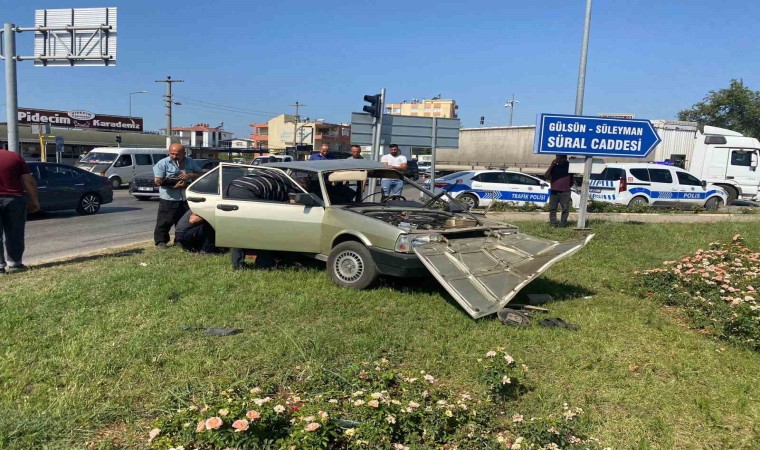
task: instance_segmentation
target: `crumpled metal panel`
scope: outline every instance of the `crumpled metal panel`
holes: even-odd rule
[[[495,313],[506,306],[521,289],[555,263],[577,252],[592,239],[593,234],[581,239],[562,242],[538,238],[513,230],[505,230],[487,237],[456,239],[419,246],[414,250],[418,257],[433,275],[474,319]]]

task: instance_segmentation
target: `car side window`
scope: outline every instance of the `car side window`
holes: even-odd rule
[[[41,179],[47,181],[48,183],[61,184],[69,184],[73,183],[75,178],[74,171],[66,167],[57,165],[44,165],[39,167]]]
[[[520,173],[505,173],[506,182],[510,184],[516,184],[534,186],[538,186],[542,183],[538,180]]]
[[[662,183],[672,183],[673,179],[670,170],[664,169],[649,169],[648,168],[651,182]]]
[[[151,160],[151,158],[149,154],[136,154],[135,156],[135,160],[137,165],[151,165],[153,164]]]
[[[152,154],[153,162],[154,165],[167,156],[168,155],[158,154]]]
[[[207,194],[219,194],[219,170],[212,170],[205,176],[194,183],[191,189],[187,189],[192,192]]]
[[[687,172],[677,171],[677,175],[679,184],[683,185],[696,186],[701,186],[701,181]]]
[[[124,154],[126,155],[121,155],[114,164],[114,167],[125,167],[132,166],[132,160],[131,155],[128,155]]]
[[[633,168],[635,169],[630,169],[630,172],[633,177],[640,181],[650,181],[649,173],[647,169],[645,168]]]
[[[505,181],[502,176],[502,172],[488,172],[482,173],[477,175],[472,178],[473,181],[476,181],[488,183],[504,183]]]

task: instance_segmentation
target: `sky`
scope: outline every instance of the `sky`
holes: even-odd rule
[[[68,111],[78,109],[103,114],[128,115],[130,92],[149,91],[132,96],[132,115],[144,117],[146,131],[165,127],[164,84],[154,82],[167,76],[185,81],[175,84],[174,126],[188,126],[196,123],[221,124],[238,137],[248,137],[251,122],[264,122],[277,114],[294,112],[294,102],[302,102],[301,116],[339,123],[350,122],[351,111],[362,111],[363,96],[386,88],[389,102],[440,96],[457,100],[462,127],[477,127],[483,115],[487,126],[506,125],[510,113],[504,103],[515,94],[514,125],[534,124],[538,113],[574,113],[586,0],[386,0],[382,2],[357,0],[335,2],[290,0],[286,2],[238,1],[193,2],[169,0],[90,1],[36,1],[0,0],[0,20],[24,27],[34,26],[34,9],[114,6],[118,8],[117,67],[35,68],[31,61],[18,62],[18,104],[22,107]],[[727,87],[731,79],[742,79],[749,88],[760,90],[760,47],[753,32],[753,19],[760,16],[760,2],[741,0],[595,0],[593,6],[583,114],[630,113],[641,119],[675,119],[678,112],[703,99],[709,91]],[[33,33],[17,34],[17,54],[32,55]],[[0,120],[5,121],[5,92],[2,88]]]

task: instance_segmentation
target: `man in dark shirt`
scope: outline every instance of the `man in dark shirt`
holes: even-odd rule
[[[549,220],[550,226],[557,227],[557,226],[566,227],[568,218],[571,201],[571,194],[572,176],[569,172],[569,163],[566,155],[557,155],[552,162],[550,167],[545,174],[545,178],[551,182],[551,189],[549,203]],[[562,207],[562,211],[559,224],[557,221],[557,213],[558,205]]]
[[[215,230],[201,217],[188,210],[178,222],[175,226],[175,243],[179,245],[183,250],[193,252],[214,253],[218,250],[215,245]]]
[[[25,161],[16,153],[5,150],[0,150],[0,274],[22,271],[27,268],[22,261],[24,249],[24,233],[27,213],[37,212],[40,208],[36,184]],[[8,256],[8,267],[6,268],[5,251]],[[28,204],[25,197],[25,193],[29,195]]]
[[[234,179],[227,188],[225,198],[244,200],[264,200],[284,202],[288,202],[290,193],[300,192],[288,177],[276,170],[258,170],[254,172]],[[230,253],[233,269],[237,270],[245,268],[246,250],[238,248],[232,248]],[[272,253],[268,251],[256,251],[256,267],[266,268],[275,265]]]

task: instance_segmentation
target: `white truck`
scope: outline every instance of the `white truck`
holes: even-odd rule
[[[652,121],[663,141],[655,149],[655,161],[671,161],[703,180],[721,187],[728,193],[728,204],[737,199],[748,200],[760,200],[760,173],[757,169],[760,158],[760,142],[755,138],[744,136],[737,132],[717,127],[705,126],[701,132],[693,122],[668,121]]]

